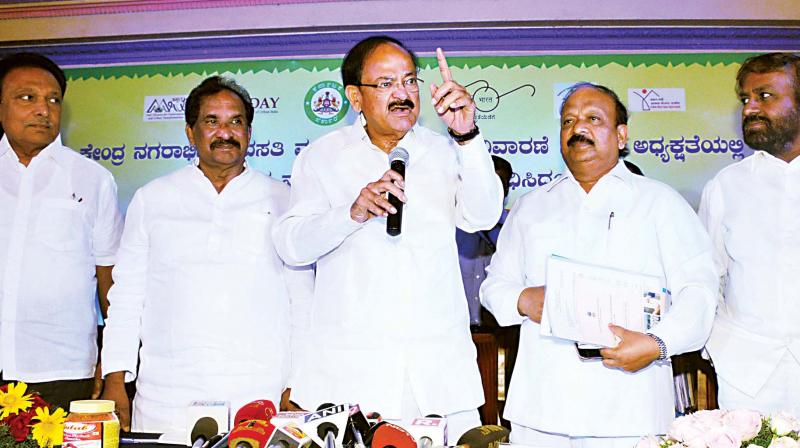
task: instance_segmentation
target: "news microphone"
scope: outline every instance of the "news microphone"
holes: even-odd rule
[[[386,448],[390,447],[399,448],[417,448],[417,444],[413,436],[400,426],[390,423],[384,421],[375,426],[373,434],[371,448]]]
[[[229,435],[229,447],[234,448],[267,448],[267,443],[275,428],[270,424],[261,420],[247,420],[236,425]]]
[[[359,405],[351,405],[347,425],[349,432],[352,436],[352,441],[351,445],[357,448],[364,448],[371,445],[371,440],[370,425],[367,419],[361,410]],[[345,445],[348,441],[347,437],[345,439]]]
[[[236,412],[233,423],[234,426],[242,422],[249,420],[259,420],[269,423],[276,414],[277,412],[275,405],[269,400],[255,400],[243,406]]]
[[[403,202],[399,199],[389,192],[388,197],[388,201],[398,212],[394,214],[388,214],[387,219],[387,225],[386,232],[391,236],[398,236],[401,232],[402,222]],[[394,171],[401,175],[405,179],[405,169],[409,159],[409,154],[404,148],[396,147],[389,154],[390,167]]]
[[[501,426],[495,425],[484,425],[466,431],[459,439],[457,443],[460,446],[466,448],[498,448],[501,443],[505,443],[509,441],[510,430]]]
[[[293,424],[287,424],[276,428],[267,443],[267,448],[310,448],[313,443],[312,439],[297,426]]]
[[[336,446],[343,446],[345,437],[350,408],[350,404],[342,404],[329,407],[308,414],[303,417],[303,422],[299,425],[301,430],[310,436],[314,443],[321,447],[325,447],[325,439],[329,433],[333,435]]]
[[[210,438],[218,433],[219,428],[217,423],[212,417],[204,416],[197,420],[192,429],[190,435],[191,444],[192,448],[199,448],[205,444]]]
[[[226,433],[215,443],[209,443],[209,444],[208,448],[228,448],[229,444],[229,439],[230,433]]]

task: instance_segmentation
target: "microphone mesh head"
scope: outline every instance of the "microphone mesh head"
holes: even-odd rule
[[[408,151],[401,147],[395,147],[389,154],[388,156],[390,163],[397,160],[401,160],[405,165],[408,165],[409,157]]]

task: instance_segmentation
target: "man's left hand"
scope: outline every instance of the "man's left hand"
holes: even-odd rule
[[[610,323],[609,328],[614,334],[621,339],[617,347],[601,349],[600,353],[603,358],[603,363],[606,367],[617,368],[630,372],[635,372],[648,366],[659,357],[660,353],[659,347],[653,338],[643,333],[628,330],[622,327]]]
[[[101,395],[103,391],[103,387],[104,383],[101,371],[101,364],[99,361],[95,370],[93,391],[91,397],[92,400],[98,399]]]
[[[440,72],[443,83],[439,86],[432,82],[430,86],[432,103],[437,113],[451,130],[458,134],[467,134],[475,128],[475,112],[476,108],[472,97],[465,88],[453,80],[452,75],[444,54],[441,48],[437,48],[436,52]]]

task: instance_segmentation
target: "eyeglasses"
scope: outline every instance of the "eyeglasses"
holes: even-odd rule
[[[404,88],[409,92],[419,92],[419,83],[424,82],[422,79],[415,77],[411,77],[401,80],[403,81],[398,82],[390,78],[381,80],[374,84],[360,83],[353,84],[362,87],[371,87],[382,93],[387,93],[393,91],[395,87],[399,85]]]

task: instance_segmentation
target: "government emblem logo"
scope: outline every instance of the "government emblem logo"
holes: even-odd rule
[[[310,120],[318,125],[325,126],[336,124],[345,117],[349,109],[349,103],[345,96],[343,86],[337,82],[333,81],[323,81],[316,84],[310,88],[305,97],[304,104],[305,113]]]

